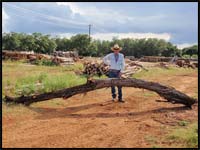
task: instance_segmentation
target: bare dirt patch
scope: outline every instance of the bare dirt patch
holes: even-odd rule
[[[193,105],[193,109],[191,110],[180,104],[173,104],[161,102],[156,102],[156,100],[163,100],[158,95],[146,90],[123,87],[123,96],[126,103],[111,102],[110,88],[106,89],[102,89],[90,92],[85,95],[82,94],[74,96],[64,101],[63,105],[57,105],[53,107],[45,106],[45,102],[34,104],[27,108],[34,113],[29,113],[17,116],[6,114],[3,117],[3,124],[2,128],[3,132],[3,148],[10,147],[151,147],[155,146],[164,147],[173,147],[173,145],[162,140],[161,139],[168,133],[170,128],[175,126],[179,126],[179,122],[185,120],[189,122],[197,121],[198,115],[198,109],[197,104]],[[155,82],[161,82],[174,87],[178,90],[187,94],[193,96],[198,92],[193,89],[197,89],[197,73],[191,73],[190,75],[184,76],[170,76],[163,78],[158,78]]]

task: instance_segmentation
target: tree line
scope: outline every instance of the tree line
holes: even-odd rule
[[[110,41],[103,40],[103,41],[92,39],[86,34],[78,34],[69,38],[52,37],[49,35],[44,35],[40,33],[34,33],[30,34],[20,33],[10,32],[12,33],[3,33],[2,40],[2,50],[23,51],[33,51],[37,53],[50,54],[54,51],[76,51],[82,56],[91,56],[100,57],[111,52],[111,47],[117,42],[123,49],[121,52],[126,56],[134,56],[137,58],[144,56],[164,56],[168,57],[176,55],[178,56],[187,55],[198,55],[198,46],[196,45],[182,49],[178,49],[176,45],[175,45],[162,39],[151,38],[145,39],[134,39],[128,38],[120,39],[114,38]]]

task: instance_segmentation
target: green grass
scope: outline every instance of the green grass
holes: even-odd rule
[[[62,66],[40,66],[32,65],[17,61],[16,62],[8,61],[3,61],[3,67],[2,94],[2,98],[6,95],[14,96],[35,94],[36,93],[40,93],[54,91],[60,89],[78,85],[86,83],[86,77],[77,75],[72,71],[80,71],[83,69],[83,65],[79,63],[74,64],[76,65]]]
[[[178,146],[183,147],[193,148],[197,148],[198,144],[198,123],[195,123],[191,124],[185,127],[181,128],[174,129],[167,137],[167,140],[169,140],[175,144],[175,142]]]
[[[36,65],[40,65],[49,66],[56,66],[59,64],[55,64],[57,63],[50,61],[52,60],[40,59],[42,60],[37,60],[33,63]]]
[[[2,62],[2,76],[3,74],[2,83],[2,99],[4,99],[5,95],[12,96],[29,95],[42,93],[70,87],[86,83],[86,77],[77,75],[72,71],[80,71],[83,69],[83,65],[80,63],[75,63],[74,65],[64,66],[46,66],[32,65],[27,63],[23,63],[26,61],[14,61],[8,60]],[[20,104],[16,105],[17,104],[7,104],[3,102],[2,107],[2,111],[3,115],[11,115],[16,116],[35,112]],[[33,107],[41,106],[50,107],[59,107],[65,105],[65,101],[62,99],[55,99],[57,100],[52,99],[52,100],[37,103],[30,105]]]
[[[147,135],[149,136],[145,136],[144,138],[147,142],[151,144],[155,144],[157,140],[157,138],[151,135]]]
[[[20,95],[28,95],[38,93],[49,92],[57,90],[64,88],[66,88],[78,85],[83,84],[86,82],[86,78],[80,76],[76,76],[76,75],[71,73],[65,74],[56,75],[48,74],[43,72],[37,75],[28,76],[23,78],[17,79],[15,86],[15,93],[13,94]]]
[[[169,69],[165,69],[157,67],[155,67],[148,70],[149,71],[142,70],[141,72],[135,73],[132,77],[136,78],[145,79],[152,78],[156,78],[161,76],[172,75],[176,75],[189,74],[196,71],[196,72],[199,70],[195,69],[195,70],[191,68],[181,68],[173,67],[169,67]]]
[[[182,126],[186,126],[190,123],[188,121],[182,120],[183,121],[179,121],[178,124],[178,125]]]
[[[145,89],[144,93],[141,94],[145,97],[152,97],[157,96],[157,93],[149,91],[146,91]]]

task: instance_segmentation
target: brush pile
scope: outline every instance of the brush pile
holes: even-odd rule
[[[91,62],[84,62],[84,69],[83,74],[85,74],[91,76],[98,75],[99,77],[103,75],[104,75],[108,76],[109,66],[103,63]]]
[[[23,52],[22,54],[22,52],[10,51],[2,51],[2,59],[7,60],[5,59],[17,60],[21,60],[23,59],[32,64],[38,64],[38,62],[45,62],[52,63],[56,65],[65,65],[74,64],[74,60],[73,57],[67,57],[69,58],[64,57],[54,56],[44,54],[30,53]]]
[[[138,60],[142,61],[140,62],[169,62],[172,58],[173,57],[168,57],[154,56],[144,56]]]
[[[188,68],[192,68],[193,69],[198,68],[198,62],[196,63],[191,63],[190,60],[186,59],[184,60],[178,59],[180,60],[177,60],[175,64],[180,67]]]
[[[104,75],[108,76],[109,68],[110,67],[102,62],[101,63],[93,62],[84,62],[84,69],[83,74],[87,75],[91,77],[91,76],[98,75],[99,77],[103,75]],[[122,72],[123,77],[129,77],[133,75],[133,74],[142,70],[143,69],[147,71],[149,71],[141,65],[135,62],[130,62],[130,63],[126,65],[125,69],[126,70]]]

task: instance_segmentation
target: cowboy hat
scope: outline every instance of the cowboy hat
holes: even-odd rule
[[[121,49],[123,48],[118,46],[120,45],[116,44],[112,47],[111,48],[112,51],[119,50],[123,50]]]

